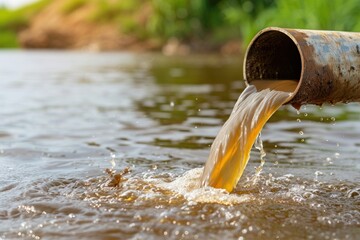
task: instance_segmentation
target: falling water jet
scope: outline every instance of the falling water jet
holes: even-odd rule
[[[247,164],[251,148],[265,123],[281,105],[290,103],[298,110],[302,104],[316,104],[344,102],[360,101],[360,33],[272,28],[268,28],[261,31],[254,37],[247,50],[244,63],[244,76],[247,87],[238,99],[230,116],[220,131],[212,144],[209,157],[205,165],[201,180],[201,186],[211,186],[217,188],[223,188],[230,192],[234,188],[241,176]]]

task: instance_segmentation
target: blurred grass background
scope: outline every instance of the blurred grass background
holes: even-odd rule
[[[0,7],[0,47],[5,48],[14,48],[19,47],[19,45],[17,37],[17,33],[27,27],[32,17],[33,17],[44,8],[51,3],[51,0],[40,0],[30,4],[17,9],[7,9],[4,7]]]
[[[175,38],[185,42],[194,40],[208,42],[212,44],[219,44],[234,39],[240,39],[244,48],[257,31],[269,26],[348,31],[360,31],[360,0],[301,0],[207,0],[75,0],[63,0],[59,11],[65,16],[69,15],[81,8],[90,4],[96,6],[88,14],[87,21],[100,24],[112,22],[122,33],[135,36],[139,39],[156,39],[163,42]],[[51,4],[52,0],[41,0],[17,9],[0,8],[0,47],[5,48],[19,47],[18,33],[29,26],[32,18]],[[144,12],[150,13],[148,18],[142,22],[138,20]]]

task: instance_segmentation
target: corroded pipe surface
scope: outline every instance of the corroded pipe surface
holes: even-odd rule
[[[346,32],[309,30],[289,29],[270,27],[261,31],[254,37],[247,50],[244,62],[244,76],[245,80],[249,85],[254,80],[276,80],[289,79],[298,80],[298,85],[295,91],[292,99],[288,102],[297,108],[304,104],[316,104],[320,105],[327,102],[330,103],[360,101],[360,33]]]

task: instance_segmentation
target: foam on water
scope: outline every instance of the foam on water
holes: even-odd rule
[[[204,168],[196,168],[186,172],[181,176],[177,178],[173,181],[168,183],[159,183],[158,186],[169,190],[176,194],[182,195],[186,200],[190,202],[201,203],[215,203],[228,205],[231,204],[238,204],[252,200],[249,195],[245,194],[244,195],[230,194],[224,189],[218,189],[210,187],[200,187],[200,178]]]
[[[89,229],[111,239],[116,233],[127,238],[140,239],[147,235],[147,239],[157,239],[166,235],[168,239],[194,239],[189,237],[198,234],[198,238],[217,237],[219,233],[229,239],[236,239],[240,237],[270,239],[275,231],[281,236],[293,236],[306,237],[311,234],[316,239],[353,239],[358,233],[354,230],[354,226],[360,226],[360,191],[357,183],[345,182],[322,182],[323,174],[314,179],[301,178],[290,174],[282,174],[278,175],[266,174],[259,175],[255,184],[251,179],[251,175],[241,181],[230,195],[225,190],[208,187],[199,188],[199,180],[203,168],[194,168],[177,176],[165,174],[161,170],[135,172],[127,170],[120,170],[111,174],[107,173],[87,180],[75,179],[43,179],[24,187],[21,195],[13,199],[13,207],[0,213],[0,218],[16,222],[20,221],[22,225],[7,230],[6,234],[0,235],[5,239],[15,239],[19,237],[27,239],[39,239],[45,235],[65,239],[69,237],[67,230],[81,239],[94,239]],[[11,194],[14,188],[10,186],[1,190]],[[306,227],[306,231],[299,229],[298,225],[301,221]],[[22,196],[32,196],[33,201],[25,201]],[[108,227],[105,232],[100,230],[104,223]],[[335,235],[332,230],[335,226],[338,230]],[[348,226],[353,232],[345,232]],[[273,220],[273,225],[267,222]],[[57,232],[60,227],[62,233]]]

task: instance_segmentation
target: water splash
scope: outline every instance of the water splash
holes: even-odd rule
[[[260,164],[256,169],[255,174],[252,180],[254,184],[257,181],[263,169],[264,163],[265,165],[265,159],[266,153],[264,149],[263,144],[261,137],[261,133],[259,133],[258,137],[257,137],[255,142],[254,147],[260,151]]]

